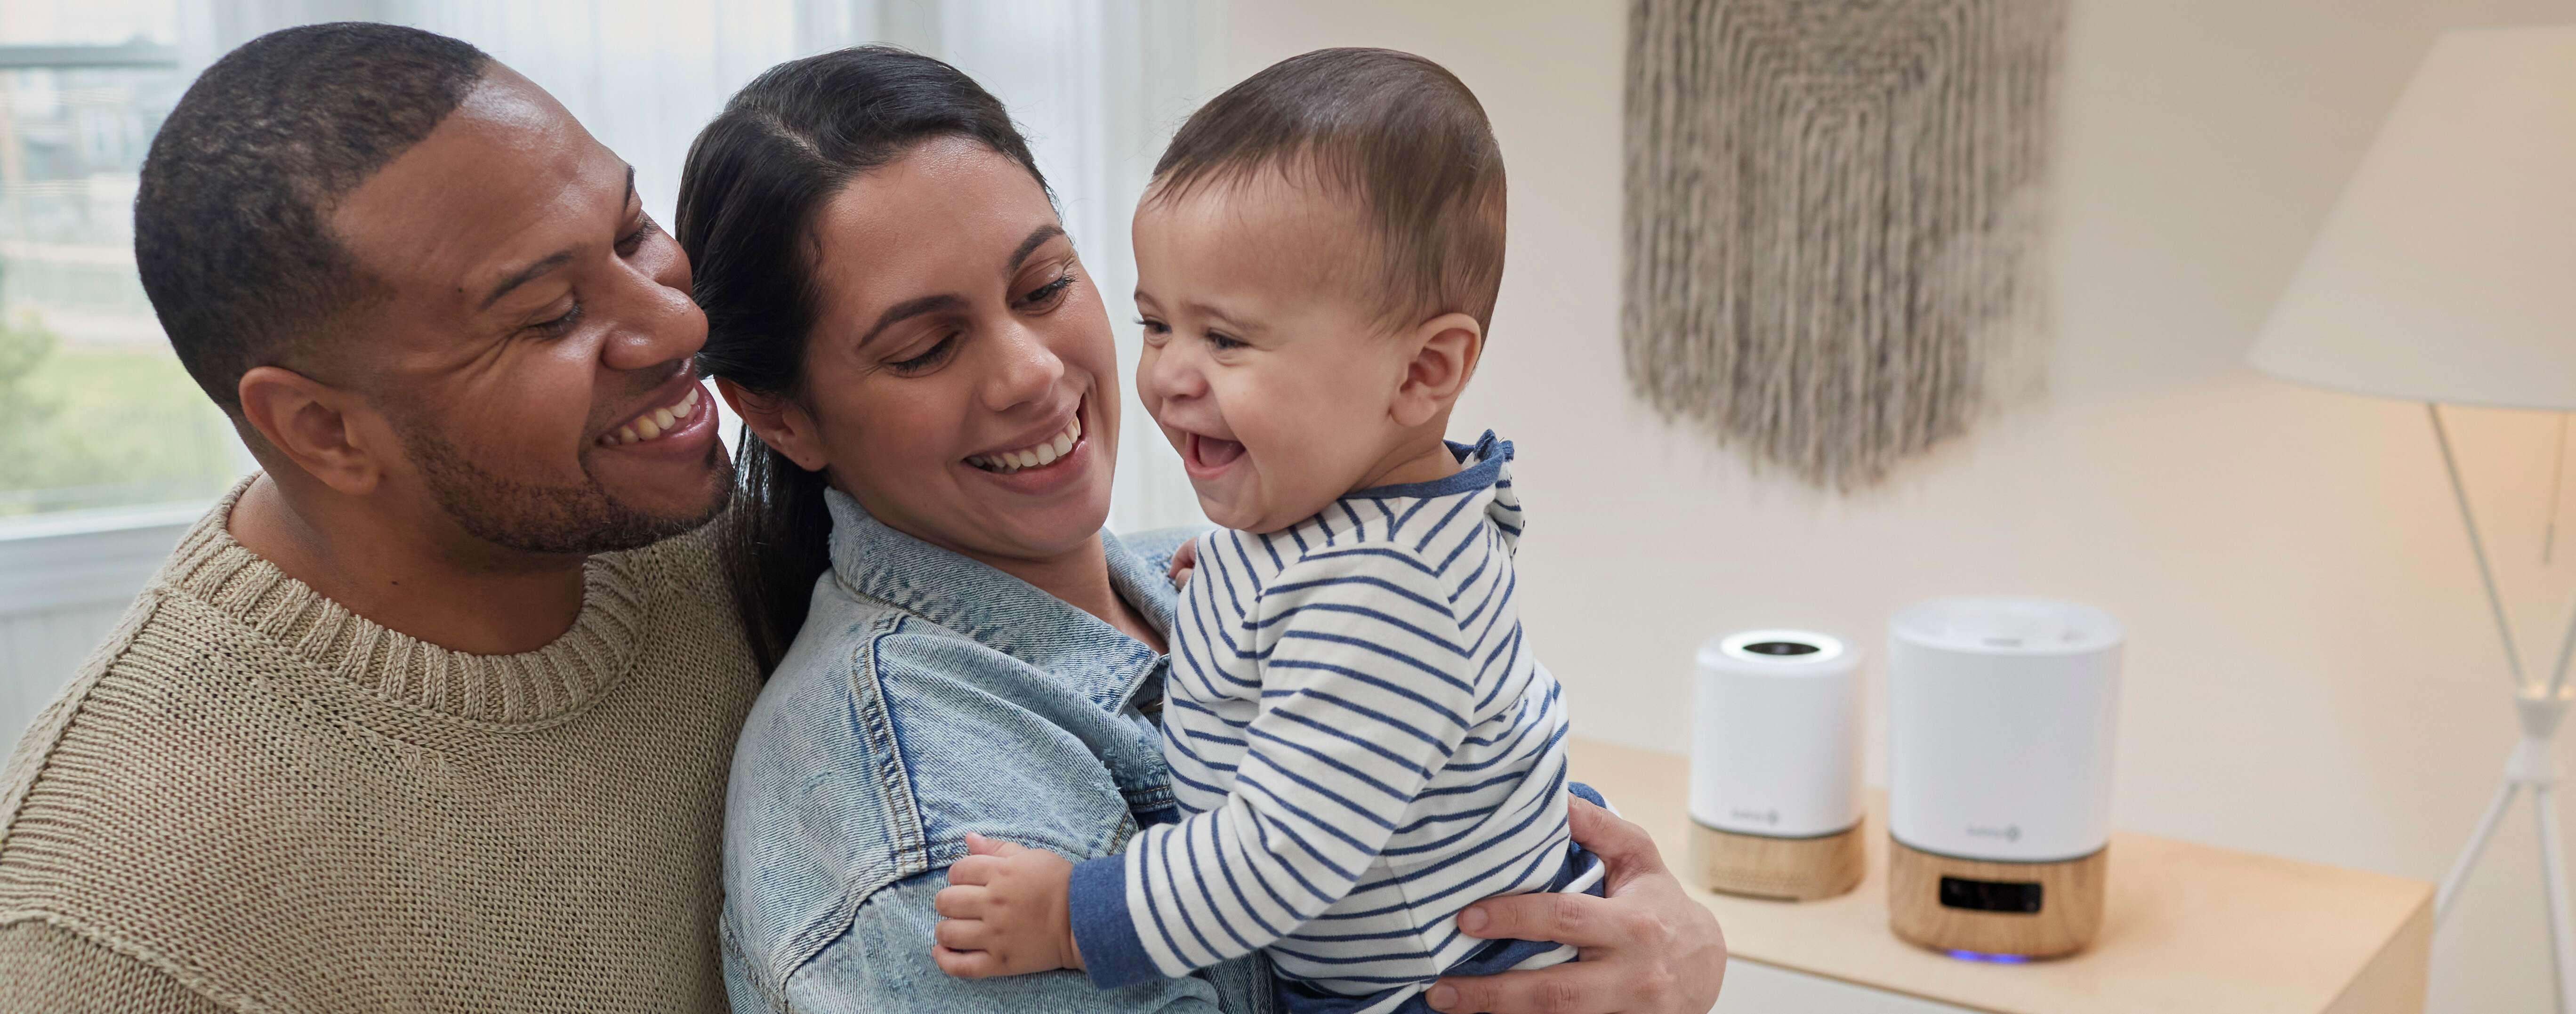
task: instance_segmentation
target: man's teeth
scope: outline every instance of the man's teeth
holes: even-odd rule
[[[1025,448],[988,455],[970,456],[967,461],[978,468],[1006,475],[1027,468],[1041,467],[1052,463],[1068,453],[1083,434],[1078,414],[1065,430],[1048,440]]]
[[[616,446],[653,440],[675,428],[678,423],[692,416],[698,407],[704,390],[693,387],[682,400],[672,405],[652,410],[640,416],[614,433],[604,435],[599,442],[605,446]]]

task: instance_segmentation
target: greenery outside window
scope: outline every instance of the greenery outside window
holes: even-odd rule
[[[0,17],[0,533],[35,514],[204,500],[220,492],[249,465],[228,422],[199,391],[173,356],[141,287],[132,252],[131,206],[141,162],[157,127],[185,87],[173,5],[145,2],[19,7]]]

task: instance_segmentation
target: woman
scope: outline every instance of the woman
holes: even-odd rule
[[[967,982],[935,966],[936,894],[972,832],[1081,857],[1112,853],[1139,827],[1172,814],[1155,724],[1175,594],[1165,574],[1177,535],[1122,541],[1104,531],[1121,403],[1108,318],[1059,222],[1029,151],[998,101],[944,63],[896,50],[864,47],[782,64],[745,88],[695,143],[684,174],[676,225],[711,325],[702,364],[747,423],[740,499],[724,524],[735,593],[756,650],[773,672],[738,744],[726,828],[725,970],[737,1010],[1269,1010],[1267,970],[1247,959],[1195,976],[1101,992],[1073,971]],[[1724,963],[1713,919],[1681,894],[1638,830],[1594,810],[1577,813],[1576,834],[1612,865],[1610,898],[1551,896],[1489,901],[1460,920],[1471,932],[1578,943],[1587,960],[1551,969],[1449,983],[1430,998],[1441,1010],[1706,1010]]]

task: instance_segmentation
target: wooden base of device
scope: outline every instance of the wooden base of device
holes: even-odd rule
[[[2030,958],[2057,958],[2079,952],[2093,940],[2102,922],[2108,847],[2080,858],[2046,863],[1976,861],[1916,850],[1890,837],[1890,931],[1908,942],[1941,951]],[[2039,903],[2037,912],[1988,911],[1944,905],[1943,878],[2004,885],[2036,885]]]
[[[1852,890],[1865,873],[1865,846],[1859,822],[1843,832],[1804,838],[1783,838],[1728,832],[1693,822],[1690,826],[1689,865],[1698,884],[1715,891],[1756,897],[1802,901],[1833,897]]]

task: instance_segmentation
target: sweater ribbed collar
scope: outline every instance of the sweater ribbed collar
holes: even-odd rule
[[[580,711],[632,668],[647,626],[648,606],[634,553],[597,554],[587,560],[583,609],[570,629],[543,648],[511,655],[481,655],[447,649],[371,622],[291,576],[237,542],[227,530],[230,511],[256,475],[237,483],[182,539],[156,581],[179,594],[200,600],[273,640],[304,661],[388,702],[476,722],[506,725],[546,723]]]

